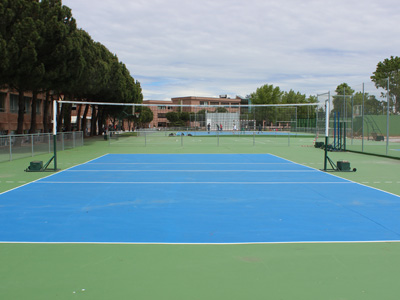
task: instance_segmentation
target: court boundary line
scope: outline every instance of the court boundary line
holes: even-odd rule
[[[54,181],[42,181],[36,183],[45,184],[230,184],[255,185],[259,185],[266,184],[264,185],[277,184],[352,184],[352,182],[200,182],[196,181],[192,182],[115,182],[101,181],[93,182],[73,181],[75,182],[62,181],[58,182]]]
[[[71,169],[77,166],[83,165],[101,157],[108,155],[110,153],[108,153],[88,161],[81,164],[77,164],[76,166],[72,166],[63,170],[53,173],[30,182],[24,184],[6,191],[0,193],[0,196],[4,194],[15,190],[21,188],[30,184],[36,183],[41,180],[51,177]]]
[[[22,242],[0,241],[0,244],[66,244],[107,245],[241,245],[276,244],[348,244],[371,243],[398,243],[400,240],[379,240],[375,241],[299,241],[277,242],[241,242],[219,243],[171,243],[149,242]],[[71,167],[38,179],[7,191],[0,193],[0,195],[22,187],[42,180],[66,171],[78,166],[88,164],[93,161],[108,155],[110,154],[108,153]],[[359,183],[330,173],[328,173],[336,178],[343,179],[345,182],[310,182],[314,184],[328,183],[333,184],[345,184],[354,183],[386,193],[395,196],[400,197],[395,194]],[[319,171],[323,173],[327,173],[320,170],[295,162],[289,160],[270,153],[265,153],[268,155],[274,156],[292,163],[298,165],[305,167],[314,171]],[[241,184],[288,184],[284,182],[253,182],[245,183],[241,182]],[[59,182],[50,182],[42,181],[41,183],[61,183]],[[189,184],[198,183],[196,182],[183,182]],[[134,182],[134,184],[140,184],[144,182]],[[220,182],[223,184],[228,184],[231,182]],[[75,182],[78,183],[92,183],[90,182]],[[303,184],[308,182],[299,182],[299,184]],[[152,184],[161,182],[149,182]],[[111,182],[115,184],[120,182]],[[174,184],[180,182],[171,182]],[[150,153],[145,155],[151,155]],[[235,181],[234,184],[238,184]]]
[[[122,242],[22,242],[4,241],[0,241],[0,244],[21,244],[44,245],[188,245],[186,246],[195,245],[206,245],[210,246],[215,245],[215,246],[232,245],[276,245],[299,244],[365,244],[396,243],[400,243],[400,240],[377,240],[375,241],[297,241],[275,242],[233,242],[229,243],[217,242],[213,243],[209,242],[202,243],[188,242],[187,243],[181,242]]]
[[[252,172],[257,173],[257,172],[261,173],[266,172],[266,173],[271,172],[288,172],[299,173],[303,172],[308,173],[316,172],[316,170],[106,170],[100,169],[98,170],[68,170],[68,172],[189,172],[193,173],[200,172],[217,172],[215,173],[222,172]]]
[[[400,195],[395,194],[384,190],[361,183],[345,178],[335,175],[329,172],[325,172],[320,169],[318,169],[308,166],[295,162],[292,161],[288,159],[280,157],[276,155],[272,154],[268,154],[282,159],[293,163],[298,165],[306,167],[317,171],[322,173],[327,174],[336,178],[340,178],[349,182],[357,184],[368,188],[373,189],[378,191],[383,192],[387,194],[395,196],[399,198],[400,198]]]
[[[288,163],[207,163],[209,162],[201,163],[165,163],[161,162],[159,163],[90,163],[93,165],[103,165],[101,164],[108,165],[190,165],[240,165],[289,165],[294,164],[290,162]],[[196,155],[200,155],[202,154],[198,154]]]

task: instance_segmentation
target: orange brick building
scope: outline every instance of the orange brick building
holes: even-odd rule
[[[232,99],[225,96],[220,96],[219,98],[213,97],[205,97],[189,96],[185,97],[177,97],[173,98],[169,101],[143,100],[143,104],[149,104],[153,105],[149,107],[153,113],[153,121],[148,125],[152,128],[168,127],[168,121],[165,115],[169,112],[178,111],[179,108],[174,105],[188,105],[181,108],[182,112],[197,113],[204,105],[204,109],[208,110],[212,110],[212,108],[207,108],[207,106],[218,105],[224,106],[228,112],[237,112],[240,110],[237,106],[241,104],[247,104],[246,100],[243,99],[237,96],[237,97]],[[197,107],[192,107],[196,105]]]

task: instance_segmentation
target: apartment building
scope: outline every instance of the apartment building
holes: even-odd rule
[[[0,135],[12,134],[16,131],[18,123],[19,95],[17,91],[9,89],[2,89],[0,92]],[[24,102],[25,108],[24,117],[23,128],[24,134],[28,132],[31,126],[32,98],[32,93],[27,91],[24,95]],[[43,132],[44,128],[43,123],[45,94],[40,94],[37,96],[36,107],[36,128],[37,132]],[[52,118],[48,117],[48,124],[51,124],[51,119]]]
[[[192,96],[171,98],[171,100],[166,101],[144,100],[142,104],[151,104],[150,108],[153,113],[153,121],[149,125],[149,127],[154,128],[168,127],[168,121],[165,115],[170,112],[181,110],[181,112],[197,113],[201,110],[213,111],[216,109],[206,106],[219,105],[223,106],[230,113],[234,113],[239,111],[238,105],[244,104],[248,104],[248,100],[238,96],[235,98],[229,98],[225,95],[221,95],[220,97],[202,97]],[[190,124],[194,127],[200,124],[195,120],[191,120]],[[185,105],[180,108],[174,105]]]

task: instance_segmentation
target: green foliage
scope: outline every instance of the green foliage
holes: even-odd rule
[[[341,117],[350,117],[351,110],[352,106],[351,107],[352,103],[351,101],[354,91],[347,83],[343,83],[339,85],[338,85],[335,91],[337,95],[333,95],[333,101],[332,99],[333,106],[332,113],[337,112],[341,113]]]
[[[364,113],[367,115],[381,115],[384,111],[384,107],[380,101],[376,99],[376,95],[370,95],[367,93],[358,92],[354,94],[353,101],[353,106],[362,106],[364,100]],[[362,112],[361,110],[356,113],[361,114]],[[353,110],[353,115],[354,113],[354,108]]]
[[[174,127],[180,127],[185,126],[186,122],[190,120],[190,114],[187,112],[168,112],[166,115],[166,117],[169,122],[169,126]]]
[[[400,111],[400,57],[395,57],[391,56],[390,59],[386,59],[382,62],[379,62],[373,76],[371,76],[371,80],[375,83],[376,88],[382,88],[386,90],[389,88],[390,96],[391,107],[395,106],[397,112]],[[389,81],[389,86],[388,88],[388,79]],[[393,107],[391,110],[393,111]]]
[[[153,119],[154,118],[153,113],[151,109],[147,107],[142,107],[140,112],[140,116],[139,119],[141,124],[148,123],[150,123]]]
[[[227,113],[228,112],[227,108],[223,107],[220,107],[216,108],[215,112],[220,113]]]
[[[180,113],[172,111],[174,112],[170,112],[166,113],[166,117],[169,122],[172,123],[177,122],[179,119],[179,114]]]
[[[283,93],[280,89],[279,87],[273,87],[273,85],[269,85],[267,84],[259,88],[257,88],[256,92],[255,92],[250,95],[251,103],[254,104],[276,104],[280,103]]]
[[[292,108],[262,107],[253,112],[249,112],[245,118],[247,119],[251,119],[255,118],[257,124],[267,124],[275,123],[279,121],[292,121],[297,118],[311,119],[315,118],[316,112],[315,107],[297,107],[297,109]],[[279,87],[273,87],[273,85],[266,84],[258,89],[250,95],[251,103],[254,104],[290,104],[313,103],[317,103],[317,97],[313,96],[306,98],[306,95],[291,90],[288,92],[281,91]]]
[[[0,4],[0,86],[8,86],[17,90],[23,95],[24,91],[54,91],[58,94],[62,93],[71,98],[76,98],[99,102],[112,102],[141,103],[143,99],[142,90],[139,82],[132,77],[124,64],[103,45],[93,41],[89,34],[82,30],[78,30],[70,8],[63,5],[61,0],[43,0],[39,1],[25,0],[2,0]],[[104,118],[108,116],[115,116],[122,113],[123,107],[117,109],[102,107],[99,111],[99,118]],[[18,122],[21,131],[24,115],[24,107],[21,103]],[[145,112],[144,116],[150,117],[150,112]]]

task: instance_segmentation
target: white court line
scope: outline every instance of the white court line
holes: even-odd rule
[[[65,172],[71,168],[73,168],[79,165],[83,165],[107,155],[108,154],[105,154],[98,157],[81,164],[79,164],[75,166],[73,166],[64,170],[60,170],[60,171],[52,173],[47,176],[45,176],[41,178],[35,180],[22,185],[6,191],[0,193],[0,197],[2,195],[18,189],[31,184],[36,183],[45,178],[48,178],[64,172]]]
[[[329,172],[325,172],[322,170],[317,169],[303,165],[299,163],[297,163],[288,159],[285,159],[273,154],[268,154],[270,155],[290,162],[297,165],[303,166],[308,168],[313,169],[336,178],[340,178],[342,179],[358,185],[366,187],[370,189],[371,189],[386,193],[400,198],[400,195],[395,194],[387,191],[370,186],[363,183],[358,182],[335,175]],[[379,183],[381,182],[376,182]]]
[[[81,181],[77,182],[73,181],[69,182],[65,181],[41,181],[36,183],[55,184],[154,184],[210,184],[235,184],[240,185],[238,184],[245,185],[259,185],[266,184],[264,185],[279,184],[351,184],[354,183],[349,181],[339,182],[197,182],[199,181],[193,182],[121,182],[99,181],[90,182],[86,181]]]
[[[187,246],[194,245],[192,246],[201,245],[214,245],[218,246],[229,245],[246,245],[269,244],[329,244],[357,244],[388,243],[399,243],[400,240],[373,240],[369,241],[286,241],[264,242],[203,242],[205,243],[197,242],[133,242],[39,242],[17,241],[0,241],[0,244],[47,244],[51,245],[52,244],[66,245],[71,244],[106,245],[189,245]]]
[[[114,163],[110,162],[112,163],[89,163],[92,165],[96,164],[97,165],[292,165],[294,164],[290,162],[286,163],[239,163],[235,162],[229,163],[214,163],[216,162],[208,163],[209,162],[196,163],[192,162],[188,163],[153,163],[149,162],[141,163]]]
[[[314,172],[319,172],[316,170],[68,170],[68,172],[188,172],[192,173],[199,172],[255,172],[255,173],[259,172],[263,173],[264,172],[275,172],[273,173],[280,172],[278,173],[285,172],[303,172],[307,173]]]

